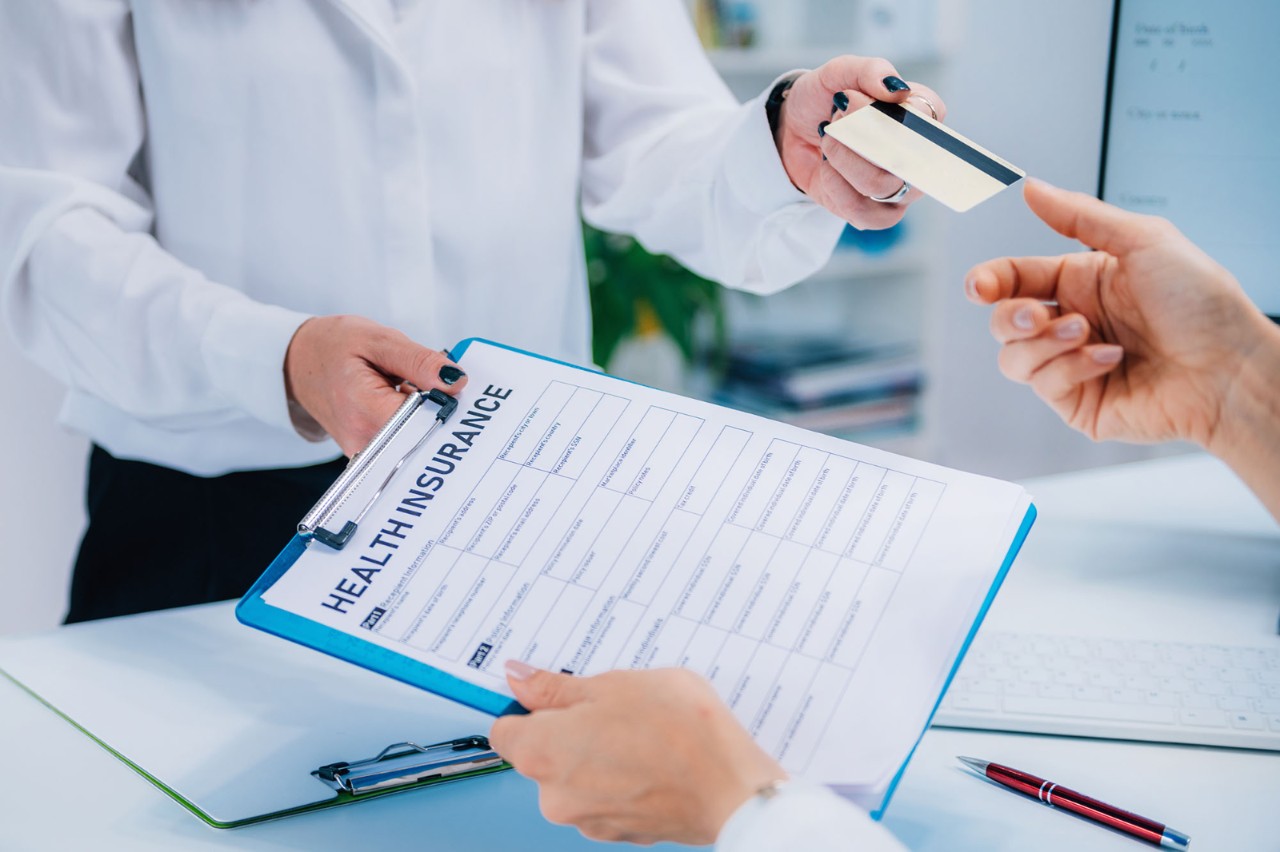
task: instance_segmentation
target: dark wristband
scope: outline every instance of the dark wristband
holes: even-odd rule
[[[766,116],[772,133],[776,141],[779,127],[780,113],[783,102],[786,98],[789,91],[800,75],[794,74],[780,80],[772,89],[765,103]]]

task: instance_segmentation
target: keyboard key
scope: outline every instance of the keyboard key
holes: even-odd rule
[[[1175,724],[1175,711],[1171,707],[1139,705],[1117,705],[1100,702],[1078,701],[1067,699],[1057,699],[1014,697],[1003,698],[1003,708],[1006,713],[1040,716],[1074,717],[1130,723],[1163,724]]]
[[[1253,704],[1254,709],[1262,713],[1267,714],[1280,715],[1280,699],[1255,698]]]
[[[949,703],[953,709],[967,711],[988,711],[993,712],[999,710],[1001,705],[1001,699],[997,696],[961,693],[950,696]]]
[[[1138,662],[1154,662],[1159,660],[1159,655],[1157,643],[1147,642],[1135,642],[1132,647],[1131,658]]]
[[[1111,690],[1110,699],[1111,702],[1117,704],[1141,704],[1145,703],[1144,692],[1140,690],[1125,688],[1119,688]],[[1216,707],[1216,700],[1210,705]]]
[[[1196,662],[1211,666],[1222,667],[1232,664],[1229,649],[1213,646],[1207,646],[1200,648],[1195,654]]]
[[[1280,669],[1263,669],[1255,672],[1255,680],[1260,683],[1276,685],[1280,685]]]
[[[1237,696],[1249,698],[1261,698],[1264,694],[1262,686],[1256,683],[1234,683],[1230,685],[1230,693]]]
[[[1003,691],[1001,683],[995,680],[989,679],[981,679],[979,680],[973,680],[969,685],[969,691],[979,694],[985,694],[998,695]]]
[[[1192,708],[1205,709],[1218,707],[1218,699],[1213,696],[1195,692],[1181,693],[1181,702],[1183,707],[1188,708]]]
[[[1187,692],[1192,690],[1193,686],[1192,682],[1184,678],[1176,677],[1169,677],[1161,679],[1160,688],[1167,691],[1176,692]]]
[[[1014,680],[1004,682],[1003,687],[1004,695],[1033,696],[1038,695],[1038,688],[1036,685]]]
[[[1244,730],[1252,730],[1261,731],[1266,729],[1266,719],[1261,714],[1249,712],[1235,712],[1230,714],[1230,720],[1233,728]]]
[[[1104,701],[1110,696],[1110,691],[1101,687],[1085,686],[1076,686],[1071,697],[1077,700],[1088,701]]]
[[[1073,692],[1072,688],[1064,685],[1053,683],[1039,685],[1038,694],[1040,697],[1052,699],[1066,699],[1071,698]]]
[[[1104,671],[1095,671],[1090,673],[1088,681],[1092,686],[1107,688],[1119,688],[1124,685],[1125,679],[1115,673]]]
[[[1201,694],[1218,696],[1225,695],[1230,691],[1227,685],[1216,681],[1208,680],[1210,681],[1198,681],[1195,685],[1195,691]]]
[[[1274,732],[1280,733],[1280,715],[1274,715],[1270,717],[1270,729]]]
[[[1225,696],[1218,699],[1218,704],[1219,708],[1227,711],[1241,711],[1250,709],[1250,702],[1246,699],[1235,696]]]
[[[1178,694],[1160,690],[1148,690],[1145,694],[1145,699],[1147,704],[1171,707],[1176,707],[1181,703]]]
[[[1222,728],[1228,725],[1227,714],[1220,710],[1191,708],[1185,708],[1180,711],[1180,719],[1183,724],[1200,727],[1215,727]]]
[[[1031,648],[1037,654],[1045,656],[1057,656],[1060,652],[1061,643],[1055,637],[1040,636],[1031,638]]]

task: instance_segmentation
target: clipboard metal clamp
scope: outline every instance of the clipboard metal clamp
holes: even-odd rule
[[[343,549],[358,529],[359,524],[403,466],[422,446],[434,431],[452,416],[457,407],[457,399],[439,390],[424,391],[414,388],[393,416],[379,431],[364,449],[352,456],[345,469],[298,525],[299,535],[319,542],[335,550]],[[427,400],[439,406],[432,424],[390,470],[374,493],[354,517],[344,522],[336,533],[329,528],[350,496],[362,483],[420,407]]]
[[[319,767],[311,774],[338,792],[357,795],[486,769],[503,767],[504,761],[491,747],[486,737],[479,735],[423,746],[408,741],[391,745],[374,757],[350,763],[339,762]]]

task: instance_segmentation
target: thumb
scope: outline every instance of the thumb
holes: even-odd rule
[[[1133,251],[1150,242],[1154,235],[1153,228],[1160,220],[1152,217],[1125,211],[1084,193],[1061,189],[1039,179],[1027,178],[1024,190],[1024,197],[1030,209],[1043,221],[1060,234],[1078,240],[1091,248],[1119,256]]]
[[[537,668],[518,660],[508,660],[505,665],[508,683],[520,704],[530,711],[567,708],[585,698],[586,690],[585,682],[570,675],[552,672]]]
[[[406,380],[422,390],[438,389],[450,394],[457,394],[466,385],[466,374],[444,353],[421,346],[398,331],[388,329],[389,333],[371,342],[369,349],[369,359],[379,371],[391,378]]]

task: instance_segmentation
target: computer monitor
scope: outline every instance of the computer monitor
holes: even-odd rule
[[[1248,294],[1267,315],[1280,318],[1280,100],[1280,0],[1115,0],[1099,196],[1125,209],[1165,216],[1237,277]]]

